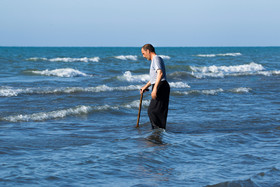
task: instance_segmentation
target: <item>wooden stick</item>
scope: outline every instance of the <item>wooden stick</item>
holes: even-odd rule
[[[144,91],[143,93],[142,91],[140,98],[139,108],[138,115],[136,128],[139,128],[140,115],[141,111],[142,101]]]

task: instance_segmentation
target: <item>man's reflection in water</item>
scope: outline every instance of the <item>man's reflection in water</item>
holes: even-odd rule
[[[166,131],[163,129],[158,128],[160,129],[154,129],[151,135],[150,135],[146,138],[148,141],[153,143],[154,144],[159,145],[163,145],[165,144],[162,139],[163,137],[163,133]]]

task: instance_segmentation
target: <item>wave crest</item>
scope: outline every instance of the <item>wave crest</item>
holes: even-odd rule
[[[129,103],[121,105],[111,106],[107,104],[106,105],[96,106],[86,106],[84,105],[66,109],[59,110],[48,112],[44,112],[29,114],[22,114],[9,116],[1,118],[0,117],[0,121],[18,122],[39,121],[44,121],[54,119],[64,118],[69,116],[80,115],[85,115],[95,111],[117,110],[121,108],[131,109],[132,108],[138,108],[140,100],[136,100]],[[148,106],[150,101],[149,100],[145,100],[141,103],[144,107]]]
[[[48,76],[67,77],[79,77],[83,76],[81,77],[90,76],[86,74],[78,70],[77,70],[70,68],[63,68],[61,69],[50,70],[36,71],[38,70],[31,71],[31,73],[36,74]]]
[[[92,110],[92,107],[88,106],[79,106],[77,107],[66,109],[48,112],[43,112],[31,114],[24,115],[20,114],[21,115],[10,116],[2,118],[3,120],[12,122],[27,121],[42,121],[50,119],[63,118],[70,115],[86,114]]]
[[[4,97],[8,97],[17,96],[18,94],[21,90],[22,89],[14,89],[10,87],[1,87],[0,90],[0,96]]]
[[[249,64],[248,64],[232,66],[215,66],[215,65],[207,67],[200,67],[190,66],[190,67],[192,71],[192,75],[196,77],[196,78],[213,77],[223,77],[226,75],[247,75],[248,73],[250,74],[261,71],[265,69],[261,64],[257,64],[253,62]]]
[[[217,95],[217,94],[226,92],[231,93],[237,93],[241,94],[244,93],[248,93],[253,90],[250,88],[245,87],[241,87],[239,88],[235,88],[227,90],[222,89],[222,88],[206,90],[193,90],[181,92],[182,91],[176,91],[175,94],[180,95],[194,95],[192,94],[197,95]]]
[[[117,78],[122,81],[135,82],[145,82],[149,81],[150,78],[148,74],[138,75],[133,75],[130,71],[126,71],[122,76],[118,76]]]
[[[170,58],[171,60],[171,57],[166,55],[157,55],[159,56],[163,59],[169,60]]]
[[[132,60],[136,61],[137,60],[137,56],[135,55],[121,55],[119,56],[115,56],[116,59],[123,60]]]
[[[26,59],[28,61],[42,61],[59,62],[99,62],[100,60],[100,58],[98,57],[84,57],[78,58],[64,57],[50,58],[50,59],[42,57],[34,57]]]
[[[88,92],[97,93],[101,92],[118,91],[129,91],[138,90],[143,86],[141,85],[132,85],[124,86],[112,87],[105,85],[99,85],[95,87],[63,87],[53,88],[47,87],[27,88],[21,88],[5,87],[0,87],[0,97],[14,97],[19,95],[20,94],[68,94],[82,92]],[[177,88],[189,88],[191,87],[187,84],[183,82],[170,82],[170,87]]]
[[[224,57],[227,56],[233,56],[233,57],[237,56],[241,56],[243,54],[239,53],[225,53],[221,54],[199,54],[194,56],[203,57],[211,57],[224,56]]]
[[[170,87],[177,88],[190,88],[190,87],[187,83],[181,82],[171,82],[169,83]]]

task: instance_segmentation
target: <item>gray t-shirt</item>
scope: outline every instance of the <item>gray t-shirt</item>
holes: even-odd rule
[[[163,74],[161,81],[167,80],[166,79],[166,75],[165,66],[163,61],[162,58],[157,55],[152,59],[150,69],[150,82],[151,84],[155,84],[157,76],[157,70],[162,70]]]

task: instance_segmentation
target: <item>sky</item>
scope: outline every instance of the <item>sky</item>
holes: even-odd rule
[[[141,0],[31,0],[0,0],[0,46],[92,46],[96,47],[101,46],[118,46],[122,47],[131,46],[141,46],[146,43],[151,43],[156,46],[177,46],[181,47],[218,46],[280,46],[280,0]]]

